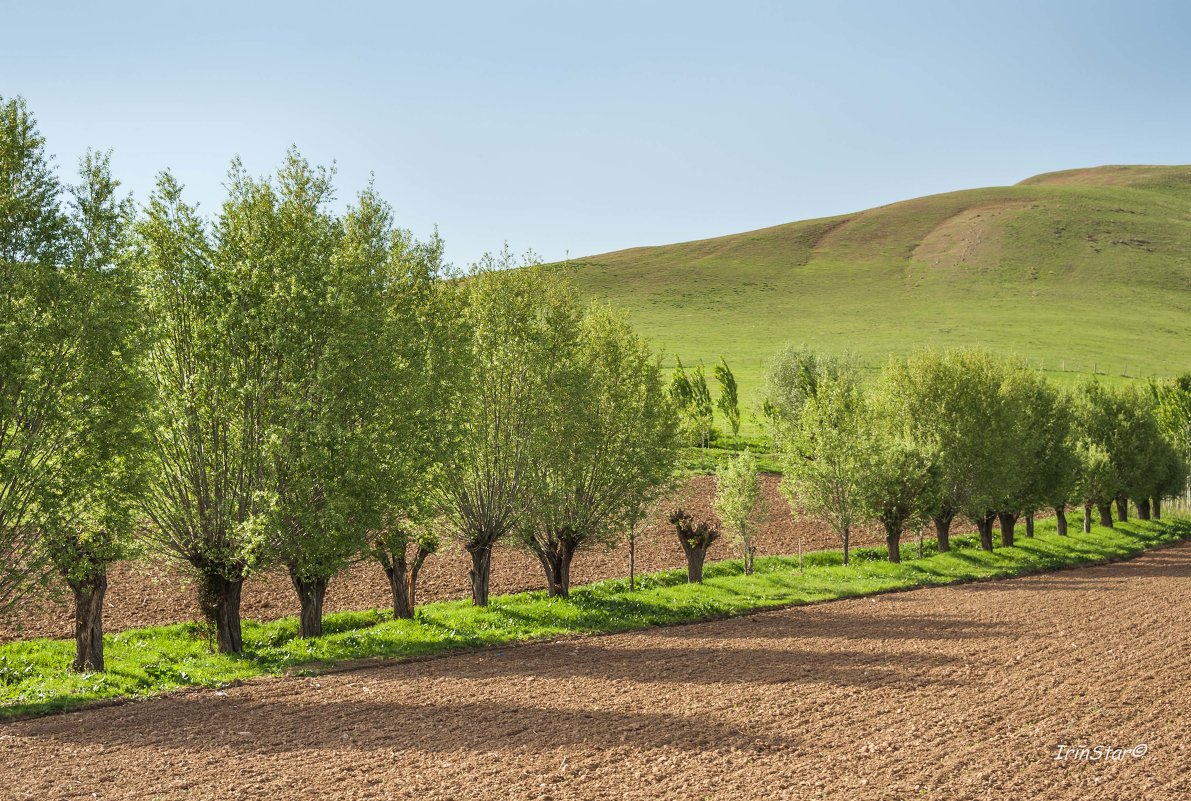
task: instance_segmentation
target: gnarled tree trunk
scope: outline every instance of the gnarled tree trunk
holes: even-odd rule
[[[487,606],[489,598],[489,586],[491,562],[491,545],[486,543],[475,545],[469,543],[465,546],[472,559],[472,567],[469,571],[469,577],[471,585],[473,606]]]
[[[1150,499],[1146,498],[1135,501],[1137,515],[1140,520],[1151,520],[1151,504]]]
[[[1026,534],[1027,537],[1034,537],[1034,526],[1035,522],[1033,513],[1031,512],[1025,514]]]
[[[1098,507],[1100,519],[1100,525],[1110,528],[1114,528],[1112,513],[1112,503],[1107,503],[1099,504]]]
[[[416,606],[416,590],[418,574],[426,558],[430,555],[431,551],[420,546],[412,562],[408,560],[404,551],[389,554],[388,560],[382,562],[390,586],[394,619],[413,619]]]
[[[321,636],[323,632],[323,607],[328,580],[327,576],[309,579],[300,577],[291,572],[291,581],[300,601],[299,634],[300,638],[309,638]]]
[[[570,566],[574,552],[574,546],[567,541],[557,540],[548,548],[537,549],[537,555],[544,569],[547,582],[547,593],[549,597],[568,597],[569,591]]]
[[[954,512],[950,510],[945,510],[932,518],[935,526],[938,545],[938,553],[944,553],[950,551],[949,542],[949,533],[952,522],[954,518]]]
[[[992,527],[997,516],[991,512],[977,518],[976,523],[980,538],[981,549],[989,552],[993,551]]]
[[[1054,510],[1056,518],[1056,531],[1059,536],[1067,536],[1068,532],[1068,524],[1065,507],[1057,506]]]
[[[997,514],[1000,524],[1000,533],[1002,546],[1011,548],[1014,544],[1015,526],[1017,518],[1017,513],[1002,512]]]
[[[1128,522],[1128,498],[1123,495],[1119,495],[1115,500],[1118,522]]]
[[[886,532],[887,552],[887,556],[890,563],[900,563],[900,540],[902,535],[904,524],[904,520],[900,517],[887,517],[881,521]]]
[[[231,654],[241,654],[243,649],[240,612],[240,602],[243,579],[228,579],[218,573],[205,573],[200,577],[199,598],[199,605],[205,619],[215,627],[217,649],[220,653]]]
[[[103,625],[102,621],[103,603],[107,587],[106,569],[102,569],[99,573],[87,579],[68,582],[73,593],[75,608],[75,626],[76,656],[71,666],[74,671],[87,673],[92,672],[101,672],[105,669],[103,645]]]

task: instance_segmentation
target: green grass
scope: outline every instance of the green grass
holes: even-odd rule
[[[1175,374],[1191,368],[1191,343],[1187,323],[1191,310],[1191,166],[1104,168],[1039,176],[1014,186],[969,190],[915,199],[840,217],[800,222],[714,239],[629,250],[572,260],[574,279],[581,290],[627,309],[633,322],[671,362],[676,354],[688,365],[703,360],[709,369],[723,355],[737,374],[748,433],[758,429],[751,418],[766,363],[779,346],[791,341],[834,352],[848,352],[873,373],[892,356],[923,347],[977,346],[1024,357],[1058,381],[1069,382],[1094,370],[1114,381]]]
[[[629,593],[626,580],[611,580],[576,588],[569,599],[551,599],[539,592],[497,597],[483,610],[463,601],[428,604],[419,609],[416,621],[395,620],[381,611],[329,614],[324,637],[301,641],[293,618],[267,623],[245,622],[243,658],[212,654],[204,628],[191,624],[132,630],[109,636],[104,640],[109,670],[104,674],[79,675],[66,670],[72,655],[72,641],[40,639],[0,645],[0,719],[62,711],[106,699],[147,697],[185,687],[216,688],[257,676],[293,671],[315,671],[350,660],[408,657],[567,635],[617,632],[735,615],[762,609],[865,595],[891,590],[1009,576],[1127,557],[1157,546],[1191,538],[1191,519],[1179,518],[1159,522],[1119,524],[1116,529],[1094,528],[1090,535],[1055,536],[1052,521],[1040,522],[1035,539],[1020,537],[1015,547],[982,552],[973,537],[955,538],[951,553],[938,554],[928,540],[923,558],[918,560],[914,543],[903,544],[901,565],[888,564],[884,548],[853,550],[853,564],[843,568],[839,551],[808,553],[801,575],[796,557],[760,558],[754,576],[744,576],[738,560],[709,564],[703,585],[685,584],[685,571],[669,571],[642,576],[639,590]]]

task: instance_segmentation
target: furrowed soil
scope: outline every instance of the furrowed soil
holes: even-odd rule
[[[204,691],[0,726],[0,788],[8,799],[200,799],[800,799],[1183,799],[1191,797],[1191,682],[1191,545],[1179,545],[1115,564],[1008,580],[920,590],[802,607],[707,623],[456,655],[309,678],[275,678],[218,692]],[[1108,747],[1108,759],[1058,759],[1060,746]]]
[[[122,563],[111,567],[104,609],[105,630],[110,631],[196,620],[199,616],[192,578],[177,565],[160,561]],[[692,478],[671,496],[658,503],[638,531],[635,562],[638,573],[686,566],[682,551],[667,515],[673,508],[683,506],[698,520],[717,520],[711,508],[715,482],[709,475]],[[757,531],[760,554],[797,554],[800,536],[805,550],[839,548],[838,538],[823,524],[794,519],[778,489],[779,476],[763,476],[769,509]],[[61,588],[25,601],[8,622],[0,620],[0,642],[36,637],[72,638],[73,610]],[[325,607],[327,612],[391,607],[387,578],[378,564],[368,561],[357,563],[329,583]],[[470,558],[457,543],[444,542],[441,552],[429,557],[418,579],[418,602],[470,597]],[[269,620],[298,614],[298,602],[288,575],[277,569],[248,579],[242,592],[242,614],[246,619]],[[537,559],[521,548],[499,545],[493,554],[492,591],[494,595],[546,588],[542,569]],[[611,549],[600,547],[577,553],[572,569],[572,583],[579,584],[629,575],[629,549],[626,541]],[[853,543],[858,546],[884,544],[884,537],[875,527],[854,532]],[[727,536],[712,545],[708,560],[728,559],[735,555]]]

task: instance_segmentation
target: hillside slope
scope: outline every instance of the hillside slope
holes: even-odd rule
[[[710,363],[723,355],[738,373],[746,400],[754,398],[764,363],[780,345],[791,340],[834,351],[850,351],[871,368],[919,346],[980,346],[1021,355],[1062,379],[1095,369],[1113,377],[1165,375],[1191,368],[1191,167],[1111,166],[1036,175],[1014,186],[968,190],[924,197],[837,217],[804,221],[723,237],[664,246],[636,248],[571,261],[573,277],[582,290],[628,309],[634,322],[665,353]]]

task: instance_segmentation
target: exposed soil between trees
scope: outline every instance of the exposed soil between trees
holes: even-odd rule
[[[723,799],[843,798],[854,799],[1179,799],[1191,797],[1191,715],[1191,545],[1180,545],[1116,564],[1002,581],[923,590],[789,609],[728,620],[458,655],[311,678],[281,678],[0,726],[0,775],[5,799],[103,798],[602,799],[710,798]],[[1060,745],[1131,749],[1118,760],[1056,760]]]
[[[122,563],[111,567],[104,605],[104,625],[107,632],[200,619],[193,578],[172,565],[155,563]],[[636,568],[639,573],[686,566],[684,554],[667,514],[676,506],[683,506],[698,520],[717,520],[710,506],[715,484],[711,476],[693,477],[675,494],[658,505],[645,523],[638,527]],[[837,537],[825,526],[807,521],[792,521],[788,505],[777,491],[778,476],[764,476],[770,511],[758,535],[759,555],[796,554],[800,533],[806,550],[840,547]],[[323,606],[326,612],[393,607],[389,580],[379,563],[366,560],[330,581]],[[441,552],[428,558],[418,577],[418,602],[471,597],[471,557],[456,543],[446,542]],[[0,642],[39,636],[73,637],[73,613],[68,593],[59,592],[60,600],[45,595],[28,600],[9,625],[0,624]],[[242,590],[242,615],[247,619],[268,620],[299,614],[298,600],[288,573],[280,569],[248,579]],[[492,551],[492,595],[546,588],[545,575],[537,558],[525,550],[503,544]],[[606,578],[627,576],[629,568],[628,542],[609,550],[599,548],[577,552],[570,572],[573,586]],[[707,558],[714,561],[737,555],[727,535],[711,546]],[[875,528],[853,536],[853,545],[883,545],[885,537]]]

